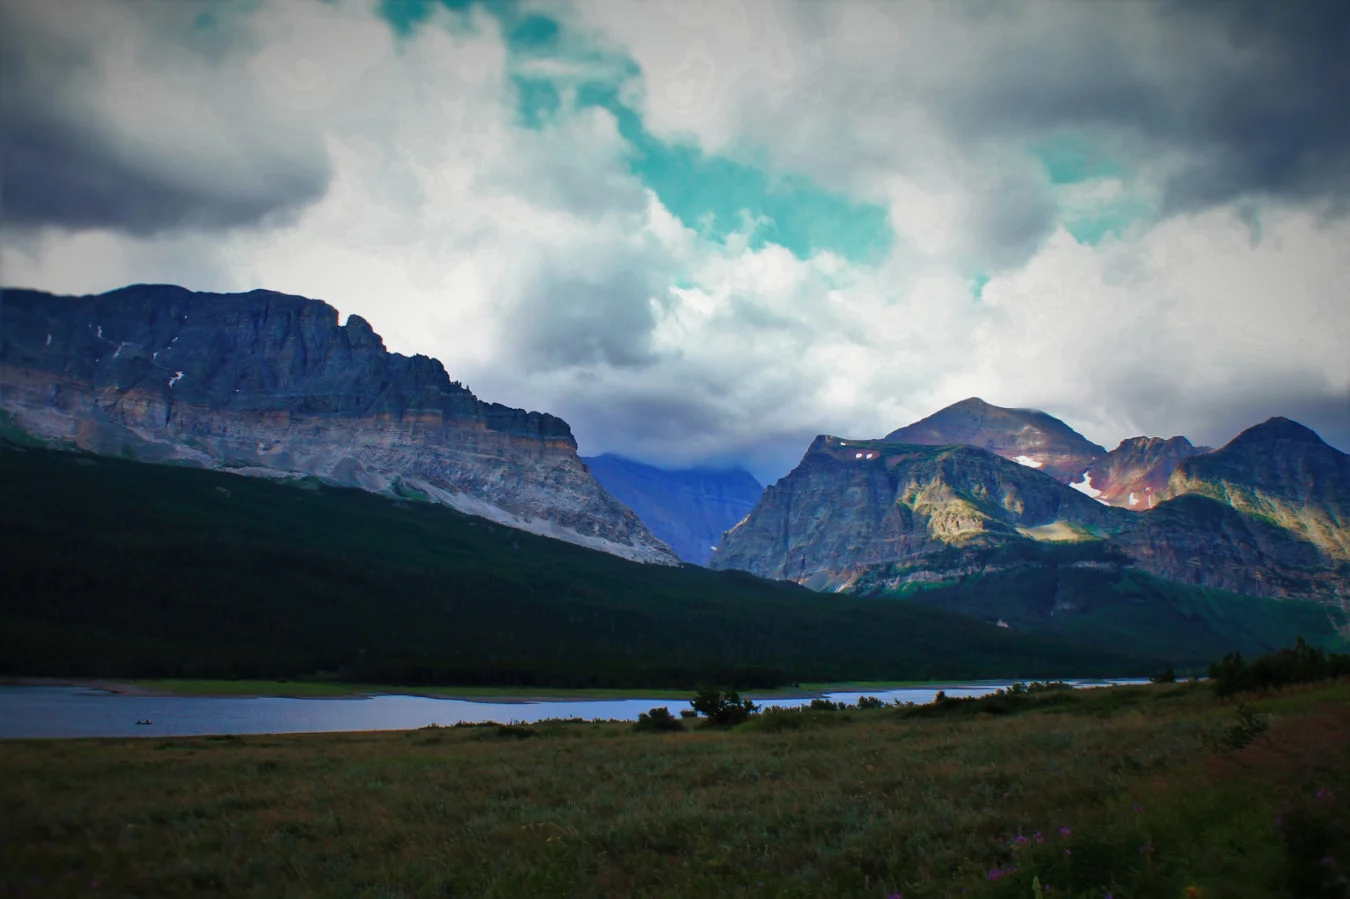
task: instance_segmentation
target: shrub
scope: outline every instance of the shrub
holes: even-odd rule
[[[1155,683],[1176,683],[1176,676],[1173,668],[1169,666],[1160,674],[1150,677],[1150,682]]]
[[[1269,729],[1269,723],[1250,706],[1245,703],[1239,703],[1236,712],[1236,721],[1221,732],[1210,738],[1209,742],[1214,749],[1239,750],[1251,743],[1255,738]]]
[[[682,721],[676,717],[665,707],[655,707],[648,712],[640,713],[633,729],[637,731],[680,731],[684,730]]]
[[[880,709],[886,704],[877,697],[867,696],[863,696],[858,699],[857,706],[859,710],[876,709]]]
[[[706,716],[711,723],[723,725],[737,724],[745,721],[759,708],[750,698],[742,699],[737,691],[731,690],[723,692],[713,687],[703,687],[690,703],[696,712]]]
[[[520,740],[526,739],[538,736],[538,732],[533,728],[523,725],[500,725],[496,732],[496,736],[500,738],[512,738]]]

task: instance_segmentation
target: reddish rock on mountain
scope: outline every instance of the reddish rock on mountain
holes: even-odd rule
[[[1154,437],[1136,437],[1123,440],[1119,446],[1094,463],[1086,472],[1086,480],[1072,485],[1106,503],[1137,511],[1153,508],[1166,496],[1169,478],[1182,459],[1213,451],[1208,447],[1195,447],[1185,437],[1177,436],[1166,440]]]
[[[968,445],[988,450],[1004,458],[1041,471],[1066,484],[1081,480],[1085,471],[1107,452],[1105,448],[1088,440],[1062,421],[1039,410],[1006,408],[991,405],[978,398],[969,398],[945,408],[915,423],[890,433],[885,437],[886,442],[928,445]]]

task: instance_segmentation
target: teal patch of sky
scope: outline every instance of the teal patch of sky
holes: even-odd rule
[[[1150,204],[1138,198],[1123,196],[1103,202],[1091,210],[1080,210],[1064,214],[1063,225],[1079,244],[1095,246],[1109,235],[1120,237],[1135,223],[1147,218],[1153,212]]]
[[[992,278],[986,273],[980,273],[974,276],[973,293],[974,299],[978,302],[983,299],[983,290]]]
[[[399,37],[407,37],[418,26],[428,19],[438,7],[458,15],[457,24],[469,27],[469,15],[473,7],[478,6],[504,20],[515,17],[515,4],[509,0],[380,0],[376,13],[386,21]]]
[[[1089,135],[1078,131],[1061,131],[1032,144],[1030,150],[1043,166],[1052,185],[1060,189],[1084,182],[1118,178],[1124,185],[1124,192],[1090,205],[1061,206],[1060,219],[1066,230],[1081,244],[1096,245],[1110,235],[1121,236],[1132,224],[1148,217],[1153,211],[1150,203],[1130,192],[1130,173],[1100,142]]]
[[[1100,144],[1081,132],[1066,131],[1057,133],[1032,144],[1031,152],[1041,162],[1053,184],[1068,184],[1104,178],[1123,178],[1125,173],[1122,167],[1104,151]]]
[[[565,85],[575,89],[575,109],[601,107],[615,116],[621,136],[631,145],[630,168],[685,225],[723,243],[741,233],[753,251],[771,242],[781,245],[801,259],[819,251],[831,251],[854,263],[875,264],[882,260],[894,241],[885,206],[855,201],[820,188],[808,178],[791,174],[771,176],[764,167],[706,153],[692,144],[662,141],[647,130],[639,113],[620,98],[620,85],[642,73],[631,59],[602,49],[567,31],[557,19],[541,13],[526,13],[509,1],[482,4],[500,22],[507,41],[519,124],[540,130],[565,112],[559,79],[538,72],[527,64],[542,59],[558,60],[595,75]],[[406,35],[426,19],[436,2],[461,11],[470,4],[459,0],[383,0],[380,11],[398,33]]]

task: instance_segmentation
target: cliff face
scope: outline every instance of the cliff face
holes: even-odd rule
[[[1091,442],[1058,419],[1038,410],[996,407],[975,397],[949,406],[918,422],[892,432],[885,438],[886,442],[931,445],[959,444],[978,447],[1025,466],[1039,470],[1064,483],[1079,481],[1090,466],[1106,453],[1105,448]]]
[[[1207,447],[1195,447],[1185,437],[1177,436],[1169,439],[1138,437],[1123,440],[1120,445],[1092,464],[1086,471],[1086,479],[1074,486],[1109,504],[1138,511],[1150,509],[1167,496],[1169,479],[1181,460],[1212,451]]]
[[[1101,505],[1036,470],[970,446],[925,446],[879,441],[858,441],[818,436],[796,469],[767,490],[749,517],[726,534],[710,562],[711,567],[743,569],[762,576],[792,580],[816,589],[846,589],[872,568],[910,562],[913,578],[925,580],[922,559],[940,559],[945,572],[964,554],[983,556],[989,548],[1011,543],[1078,541],[1122,527],[1128,514]]]
[[[554,416],[482,402],[448,375],[436,359],[389,353],[367,322],[353,315],[340,327],[335,309],[319,301],[262,290],[244,294],[199,294],[174,286],[138,285],[95,296],[67,297],[26,290],[5,290],[0,301],[0,405],[28,434],[104,453],[125,453],[150,461],[176,461],[264,476],[314,475],[364,489],[440,501],[470,513],[642,561],[672,563],[677,559],[634,515],[597,485],[578,456],[568,424]]]
[[[724,532],[749,514],[764,488],[745,470],[666,470],[607,454],[597,457],[583,457],[592,474],[607,491],[634,511],[655,535],[674,550],[684,561],[705,566]]]

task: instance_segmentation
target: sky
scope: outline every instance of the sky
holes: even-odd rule
[[[1152,0],[1148,2],[599,0],[0,0],[0,284],[85,294],[143,282],[214,291],[274,290],[317,298],[368,320],[393,352],[430,354],[482,398],[565,417],[586,456],[610,451],[662,466],[745,466],[766,483],[787,473],[817,433],[875,438],[965,397],[1049,411],[1108,449],[1127,436],[1184,436],[1215,446],[1274,414],[1298,420],[1350,451],[1350,4],[1337,0]]]

